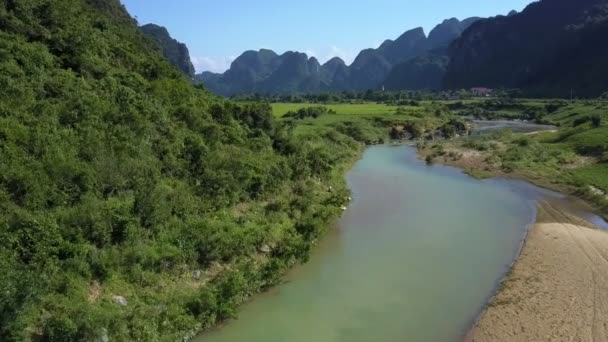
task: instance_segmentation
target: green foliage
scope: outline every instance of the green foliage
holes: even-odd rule
[[[563,139],[561,141],[581,154],[597,156],[602,156],[604,152],[608,151],[608,127],[603,127],[573,131]]]
[[[577,169],[573,171],[575,181],[582,186],[591,185],[603,191],[608,191],[608,177],[605,176],[608,174],[608,164],[602,163],[603,164],[592,165]]]
[[[584,124],[592,120],[590,116],[583,116],[575,119],[572,123],[572,127],[576,127],[575,128]]]
[[[591,123],[593,128],[599,128],[601,126],[602,118],[600,116],[596,115],[595,115],[591,117]]]
[[[183,77],[143,35],[117,0],[33,0],[0,2],[0,222],[0,341],[91,341],[106,338],[115,341],[180,340],[235,315],[236,309],[248,296],[275,283],[288,266],[306,259],[311,247],[332,220],[340,214],[346,193],[342,170],[351,163],[362,145],[331,127],[300,136],[273,119],[271,106],[260,104],[235,104],[212,96]],[[114,296],[122,296],[129,302],[124,306],[114,303]],[[262,246],[270,246],[270,253],[260,252]]]
[[[559,110],[559,109],[564,107],[567,106],[567,102],[563,101],[555,101],[548,103],[545,105],[545,109],[548,114],[552,114]]]
[[[301,120],[305,119],[310,118],[316,119],[323,115],[330,114],[336,114],[336,112],[332,110],[322,106],[316,106],[312,107],[307,107],[301,108],[296,111],[290,111],[282,117],[287,118],[291,118]]]
[[[539,132],[532,134],[515,134],[509,131],[504,131],[485,136],[470,137],[458,143],[463,147],[485,152],[484,167],[489,167],[491,171],[500,171],[515,174],[546,186],[572,192],[589,200],[605,213],[608,209],[608,200],[601,192],[608,192],[608,173],[606,169],[608,158],[608,128],[601,123],[606,118],[605,114],[596,114],[606,106],[604,100],[590,100],[586,101],[575,101],[569,104],[561,102],[554,111],[550,108],[544,119],[559,126],[559,131]],[[554,101],[518,100],[519,105],[531,110],[541,107],[547,109],[547,105],[555,103]],[[505,108],[496,108],[494,114],[498,115]],[[486,170],[474,169],[469,172],[478,173]],[[460,108],[468,108],[465,103]]]

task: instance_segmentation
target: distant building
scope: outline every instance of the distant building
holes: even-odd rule
[[[471,93],[472,92],[474,96],[489,96],[492,94],[493,90],[488,88],[482,87],[475,87],[471,89]]]

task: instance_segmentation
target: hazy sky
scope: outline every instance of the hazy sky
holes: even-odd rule
[[[349,64],[361,49],[378,46],[386,39],[394,39],[409,29],[422,26],[427,32],[444,19],[454,17],[461,19],[473,16],[493,16],[499,14],[506,14],[513,9],[520,11],[532,0],[374,0],[370,1],[348,0],[122,0],[131,14],[137,18],[140,24],[154,23],[167,27],[172,36],[188,45],[193,62],[198,72],[207,71],[224,72],[229,66],[232,60],[245,51],[268,48],[280,53],[291,50],[305,52],[318,58],[321,63],[334,56],[340,56]]]

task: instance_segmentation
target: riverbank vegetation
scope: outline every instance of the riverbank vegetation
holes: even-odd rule
[[[0,341],[41,341],[151,341],[184,339],[236,315],[237,307],[250,296],[279,282],[283,273],[295,263],[307,260],[311,248],[340,214],[349,197],[343,176],[366,144],[388,141],[391,125],[414,120],[426,130],[433,130],[448,119],[445,115],[426,116],[408,112],[383,120],[378,115],[349,117],[327,109],[294,110],[294,114],[280,120],[274,119],[272,106],[261,103],[237,103],[219,98],[194,85],[162,58],[152,42],[145,38],[119,2],[90,0],[2,2],[0,9],[0,174]]]
[[[450,100],[425,100],[403,106],[380,103],[343,103],[322,105],[333,113],[302,123],[300,129],[342,125],[345,121],[351,123],[376,123],[378,128],[392,127],[388,137],[392,140],[408,140],[419,141],[423,158],[430,162],[441,161],[462,167],[469,173],[477,177],[508,176],[527,179],[537,184],[587,199],[606,214],[608,206],[608,101],[602,98],[592,100],[522,99],[507,97],[497,97],[485,99]],[[462,125],[471,125],[470,120],[514,120],[556,126],[556,130],[529,134],[516,133],[506,130],[480,136],[468,136],[468,128]],[[272,103],[274,116],[282,117],[286,111],[319,106],[311,103]]]
[[[307,259],[311,247],[342,211],[348,196],[343,176],[363,146],[349,130],[328,129],[298,133],[273,118],[271,107],[263,104],[235,104],[196,88],[165,60],[139,30],[118,1],[70,0],[64,1],[1,2],[0,8],[0,258],[0,341],[180,340],[235,315],[237,307],[252,294],[277,283],[288,266]]]
[[[605,132],[607,119],[594,102],[546,107],[553,102],[520,100],[531,112],[500,104],[500,111],[479,100],[444,101],[410,96],[379,104],[274,104],[231,101],[211,95],[201,86],[196,87],[164,59],[117,0],[36,0],[0,2],[0,289],[0,341],[182,340],[236,315],[237,307],[252,295],[280,282],[282,274],[292,265],[306,260],[312,247],[341,212],[349,197],[343,177],[365,145],[397,140],[434,140],[467,134],[466,117],[487,117],[486,113],[552,122],[562,127],[559,133],[528,136],[507,135],[494,146],[492,141],[473,142],[501,152],[497,166],[549,170],[570,160],[572,184],[591,184],[590,193],[608,190],[605,183]],[[526,156],[522,161],[513,157],[516,152]]]
[[[517,104],[516,110],[512,110],[512,104],[504,107],[491,104],[477,105],[473,108],[461,108],[462,113],[472,112],[481,113],[480,118],[512,118],[533,120],[537,122],[555,125],[557,130],[530,134],[516,134],[509,131],[501,131],[490,135],[469,137],[441,143],[428,143],[424,145],[421,152],[424,157],[431,160],[444,162],[462,167],[473,175],[482,176],[500,175],[524,178],[543,186],[584,197],[602,210],[604,214],[608,213],[608,103],[602,99],[596,100],[574,101],[533,102],[523,107],[521,102]]]

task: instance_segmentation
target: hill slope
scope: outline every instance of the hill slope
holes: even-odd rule
[[[307,257],[312,241],[318,238],[329,220],[337,216],[347,193],[339,170],[356,154],[359,144],[334,130],[320,131],[303,138],[297,138],[274,123],[269,105],[236,106],[195,87],[144,37],[118,0],[31,0],[0,2],[0,250],[0,341],[135,341],[180,340],[234,315],[237,306],[252,294],[275,283],[285,268]]]

